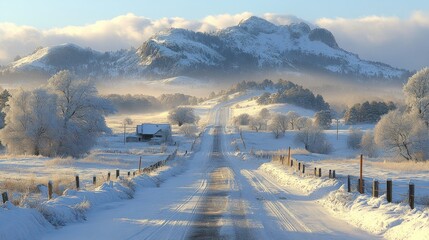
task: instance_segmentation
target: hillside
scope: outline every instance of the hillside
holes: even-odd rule
[[[32,54],[9,64],[1,70],[1,74],[5,79],[16,74],[33,73],[49,76],[65,68],[76,72],[82,77],[105,79],[131,78],[138,79],[142,78],[159,79],[180,76],[186,76],[204,78],[211,76],[222,77],[259,72],[285,71],[325,73],[361,79],[403,80],[409,75],[408,71],[395,68],[385,64],[360,59],[357,54],[351,53],[341,48],[337,43],[332,33],[325,29],[319,28],[312,28],[304,22],[287,25],[276,25],[259,17],[251,17],[242,21],[238,25],[210,33],[195,32],[183,29],[171,29],[160,32],[151,37],[137,49],[133,49],[102,53],[88,48],[83,48],[73,44],[67,44],[39,49]]]

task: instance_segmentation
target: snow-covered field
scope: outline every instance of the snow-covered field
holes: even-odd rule
[[[242,113],[257,115],[263,107],[273,112],[283,113],[294,111],[303,116],[312,117],[315,112],[287,104],[278,104],[259,106],[252,98],[262,93],[257,91],[250,91],[244,94],[231,95],[228,101],[219,103],[219,98],[210,100],[194,107],[201,119],[199,124],[206,127],[193,152],[189,151],[194,140],[175,133],[174,138],[179,144],[178,157],[150,175],[140,175],[132,179],[123,178],[117,181],[102,183],[96,187],[90,187],[93,174],[102,180],[109,170],[114,176],[114,170],[119,168],[123,172],[137,169],[140,156],[146,166],[163,159],[178,146],[161,146],[138,143],[123,143],[123,118],[130,117],[136,125],[145,122],[166,122],[167,112],[144,116],[113,116],[106,119],[115,134],[99,138],[97,146],[83,159],[65,159],[28,156],[0,156],[0,173],[4,179],[22,178],[31,181],[39,179],[43,182],[70,177],[73,184],[74,174],[79,174],[87,188],[79,191],[68,189],[64,194],[49,201],[43,198],[21,207],[16,207],[9,203],[0,207],[0,222],[7,223],[0,226],[0,239],[74,239],[84,237],[88,239],[180,239],[191,236],[195,230],[194,222],[198,220],[201,205],[212,181],[207,170],[213,168],[213,159],[209,157],[214,148],[216,126],[222,123],[220,119],[224,117],[227,123],[222,139],[225,161],[217,164],[231,169],[221,173],[229,190],[227,209],[233,212],[216,218],[220,236],[252,236],[258,239],[276,239],[288,236],[292,239],[429,239],[429,163],[391,163],[382,158],[364,160],[364,173],[367,189],[365,195],[346,192],[346,175],[359,176],[359,151],[347,149],[348,126],[340,124],[338,138],[336,129],[324,131],[334,150],[329,154],[311,154],[304,150],[302,145],[293,141],[297,131],[287,131],[285,136],[275,139],[272,133],[265,131],[256,133],[246,128],[241,128],[243,141],[237,128],[231,125],[231,119]],[[308,174],[304,176],[290,168],[266,158],[259,157],[254,153],[272,154],[285,153],[288,147],[292,147],[292,157],[307,166]],[[416,183],[416,208],[411,210],[406,201],[408,181]],[[387,203],[383,184],[388,177],[394,181],[393,203]],[[380,181],[380,198],[373,198],[369,195],[372,178]],[[323,169],[323,178],[313,177],[311,171],[315,167]],[[326,174],[329,169],[336,170],[337,179],[327,179]],[[374,125],[354,126],[370,132]],[[219,204],[224,203],[221,195]],[[183,156],[185,151],[191,154]],[[128,129],[129,135],[134,130]]]

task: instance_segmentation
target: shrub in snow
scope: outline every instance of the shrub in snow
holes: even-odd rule
[[[428,130],[424,122],[419,118],[412,114],[407,114],[398,110],[390,112],[382,117],[375,127],[374,132],[375,140],[376,144],[382,147],[387,151],[391,151],[402,158],[408,160],[423,160],[427,159],[429,151],[429,135]]]
[[[415,74],[411,77],[409,79],[403,90],[405,95],[405,99],[407,104],[411,110],[413,114],[415,114],[425,122],[427,127],[429,124],[429,68],[426,67]]]
[[[331,125],[332,120],[332,116],[330,111],[328,110],[321,110],[323,111],[316,112],[314,116],[314,124],[319,127],[325,129],[329,129]]]
[[[184,134],[185,136],[190,137],[195,137],[198,131],[198,129],[196,125],[194,124],[183,124],[180,128],[180,132]]]
[[[362,154],[369,157],[373,158],[378,156],[378,150],[374,140],[374,136],[372,132],[368,131],[362,136],[360,145],[361,147]]]
[[[363,133],[360,129],[350,128],[349,130],[349,134],[347,140],[347,144],[348,148],[353,149],[360,149],[361,147],[361,142],[363,134]]]
[[[242,114],[241,114],[234,118],[234,121],[235,125],[249,125],[250,121],[250,115],[246,113]]]
[[[196,124],[199,120],[199,116],[195,115],[194,110],[193,108],[185,107],[179,107],[172,110],[168,113],[168,120],[173,124],[177,124],[179,127],[186,123],[192,124]]]
[[[331,152],[332,148],[331,144],[328,141],[325,134],[322,129],[316,126],[309,126],[304,128],[296,134],[295,138],[295,142],[304,144],[304,148],[308,151],[310,152],[317,153],[326,154]]]

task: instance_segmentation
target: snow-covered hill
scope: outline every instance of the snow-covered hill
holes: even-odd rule
[[[101,53],[88,48],[85,49],[72,44],[66,44],[53,47],[39,49],[32,54],[10,64],[2,70],[3,75],[14,73],[35,71],[49,76],[62,69],[70,69],[85,77],[108,78],[134,78],[149,77],[158,79],[179,76],[192,76],[203,77],[208,75],[223,76],[261,71],[283,70],[301,72],[307,71],[329,73],[360,78],[405,79],[409,73],[405,70],[397,69],[385,64],[362,60],[357,55],[341,49],[332,33],[325,29],[319,28],[312,28],[304,22],[278,26],[259,17],[251,17],[242,21],[238,25],[210,33],[195,32],[183,29],[170,29],[156,34],[150,38],[137,49],[123,50],[112,52]]]

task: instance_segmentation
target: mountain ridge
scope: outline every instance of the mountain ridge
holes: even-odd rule
[[[127,78],[142,78],[159,79],[185,75],[192,77],[199,77],[209,75],[225,76],[260,71],[295,71],[300,72],[313,71],[364,79],[404,80],[410,73],[406,70],[395,68],[386,64],[359,59],[357,54],[351,53],[341,48],[336,41],[334,35],[326,29],[316,27],[312,28],[307,24],[303,22],[286,25],[276,25],[264,19],[253,16],[242,21],[237,25],[209,33],[196,32],[184,29],[174,28],[159,32],[152,36],[139,47],[135,49],[122,50],[102,53],[89,48],[83,48],[74,44],[65,44],[41,49],[4,67],[1,71],[3,78],[11,74],[36,72],[43,75],[50,76],[61,70],[66,69],[76,72],[80,77],[104,79]]]

